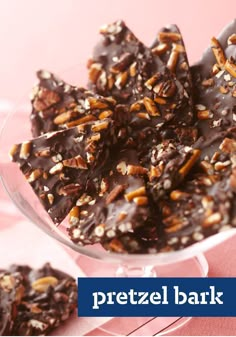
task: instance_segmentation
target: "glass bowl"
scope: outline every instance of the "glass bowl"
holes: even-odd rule
[[[179,251],[158,253],[154,254],[118,254],[105,251],[100,245],[82,247],[73,243],[66,234],[67,219],[58,228],[54,225],[31,188],[18,168],[16,164],[10,162],[8,154],[9,150],[13,144],[32,138],[29,119],[31,106],[29,98],[25,97],[22,101],[23,103],[17,105],[13,112],[8,115],[3,125],[0,136],[0,175],[4,186],[8,194],[14,203],[20,210],[31,222],[39,227],[48,234],[80,254],[93,258],[109,262],[142,267],[157,265],[164,265],[179,262],[196,256],[222,242],[236,233],[236,229],[231,229],[227,231],[216,234],[204,240]],[[76,84],[82,86],[86,86],[87,74],[85,65],[78,65],[67,70],[58,75],[71,84]]]

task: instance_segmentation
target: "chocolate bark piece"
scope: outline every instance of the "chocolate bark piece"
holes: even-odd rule
[[[176,25],[170,25],[163,28],[159,31],[155,40],[151,46],[152,51],[154,55],[157,55],[169,70],[180,82],[183,86],[187,103],[186,105],[182,107],[182,110],[188,109],[191,117],[189,120],[186,120],[187,124],[191,124],[193,125],[190,121],[194,122],[193,113],[194,108],[192,96],[192,81],[190,69],[188,60],[182,35],[179,29]],[[174,125],[167,128],[160,126],[159,130],[162,138],[165,139],[169,139],[177,141],[185,145],[192,145],[196,141],[197,135],[197,129],[193,127],[178,127]]]
[[[99,242],[104,242],[128,232],[130,232],[135,228],[145,226],[149,222],[152,217],[151,207],[152,205],[146,190],[144,177],[148,171],[145,168],[141,167],[138,160],[136,150],[117,150],[104,173],[94,179],[90,179],[90,184],[93,184],[93,193],[85,195],[77,201],[77,206],[71,210],[69,222],[70,222],[69,234],[73,242],[83,245]]]
[[[140,254],[145,253],[145,255],[148,251],[147,247],[146,242],[145,240],[134,233],[128,233],[116,238],[114,238],[102,244],[103,248],[104,248],[108,251],[116,253],[125,254]]]
[[[101,120],[109,117],[115,119],[114,113],[114,109],[116,102],[112,97],[105,98],[95,94],[83,88],[80,88],[70,85],[49,72],[44,70],[37,71],[38,84],[33,88],[31,98],[32,105],[31,122],[31,127],[33,136],[36,137],[48,132],[55,131],[71,127],[88,122],[96,120]]]
[[[191,171],[200,156],[200,150],[196,142],[198,133],[195,127],[177,127],[175,128],[168,128],[161,130],[157,133],[151,128],[148,130],[140,130],[138,140],[136,141],[130,137],[128,140],[137,151],[139,160],[141,165],[146,168],[148,172],[146,182],[148,190],[151,195],[153,200],[156,202],[171,190],[179,185]]]
[[[195,124],[192,126],[179,127],[177,126],[171,126],[160,131],[161,136],[162,140],[168,139],[174,141],[187,146],[192,145],[197,141],[198,137],[198,130]]]
[[[236,115],[236,44],[235,40],[236,28],[236,20],[234,20],[221,32],[217,39],[214,36],[211,40],[211,45],[204,53],[200,61],[191,68],[194,84],[194,95],[195,105],[197,113],[198,123],[200,134],[207,138],[219,132],[235,125]]]
[[[191,107],[189,107],[185,89],[172,73],[167,68],[157,55],[153,54],[150,49],[143,45],[128,28],[122,20],[102,27],[100,31],[103,36],[102,40],[97,46],[94,51],[92,59],[88,62],[89,74],[89,87],[94,91],[105,96],[111,95],[120,103],[130,104],[130,125],[134,128],[142,128],[146,126],[156,127],[161,123],[171,123],[177,125],[185,126],[192,122],[192,114]]]
[[[12,329],[17,313],[17,306],[20,302],[24,293],[25,288],[22,284],[22,276],[18,273],[14,272],[13,274],[8,271],[1,271],[0,274],[0,335],[5,336],[12,335]]]
[[[201,160],[200,165],[202,172],[195,175],[193,179],[188,181],[178,190],[173,190],[170,195],[170,200],[163,202],[162,206],[164,229],[164,234],[162,238],[164,245],[163,250],[172,250],[180,249],[202,240],[209,236],[219,232],[236,226],[235,200],[236,186],[236,139],[226,137],[221,143],[213,155],[208,159]]]
[[[161,224],[159,219],[153,220],[144,225],[146,226],[140,227],[135,229],[131,232],[126,233],[118,237],[105,242],[102,245],[106,250],[117,253],[136,254],[149,254],[153,253],[153,245],[155,248],[154,252],[156,253],[159,247],[160,250],[163,244],[160,240],[161,230]]]
[[[118,253],[148,254],[164,251],[178,250],[186,247],[216,233],[229,229],[236,226],[236,203],[235,199],[236,187],[236,138],[235,132],[227,133],[223,133],[217,137],[211,143],[201,142],[197,145],[201,148],[200,160],[195,166],[194,172],[190,176],[179,189],[172,190],[170,194],[161,199],[158,204],[162,212],[161,216],[163,223],[156,226],[157,222],[152,222],[148,226],[138,228],[117,238],[112,239],[104,243],[103,246],[107,250]]]
[[[231,139],[228,135],[222,139],[218,139],[209,146],[205,143],[205,149],[203,148],[200,162],[198,164],[198,169],[189,180],[185,181],[179,189],[172,190],[170,194],[161,200],[159,204],[162,214],[162,226],[155,227],[154,222],[148,227],[142,227],[124,235],[106,242],[103,246],[108,250],[119,253],[154,253],[182,249],[205,238],[222,231],[227,230],[236,226],[236,204],[235,200],[236,186],[236,145],[235,134],[231,134]]]
[[[176,77],[178,79],[185,89],[185,94],[188,99],[188,103],[193,112],[192,89],[192,79],[188,60],[182,35],[179,29],[176,25],[172,24],[162,28],[158,33],[156,38],[151,47],[152,51],[155,55],[158,55],[163,62],[167,67]]]
[[[124,103],[136,101],[139,97],[139,90],[143,90],[141,87],[138,91],[138,85],[142,84],[141,71],[148,80],[150,70],[155,66],[154,58],[151,53],[150,50],[143,45],[126,25],[123,21],[117,21],[115,22],[101,27],[100,32],[102,38],[94,49],[92,58],[88,63],[90,86],[94,91],[106,96],[112,95],[110,96],[117,98],[118,101]],[[165,68],[164,64],[158,59],[160,71],[164,72]],[[140,74],[138,83],[137,84],[138,76]],[[144,69],[140,69],[142,65]]]
[[[181,145],[177,143],[170,141],[165,141],[151,148],[149,157],[151,158],[151,165],[149,169],[149,179],[148,186],[150,190],[151,194],[153,198],[156,202],[165,195],[169,192],[175,188],[184,180],[191,170],[193,166],[197,161],[200,156],[201,151],[199,149],[188,146]]]
[[[17,313],[12,330],[12,335],[32,336],[42,335],[46,335],[59,325],[65,321],[77,306],[77,288],[75,280],[70,276],[61,271],[52,268],[48,262],[40,270],[35,270],[27,266],[22,265],[14,265],[10,267],[10,272],[18,272],[22,277],[22,283],[25,289],[24,295],[21,301],[17,306]]]
[[[87,180],[89,176],[99,174],[99,170],[102,168],[108,157],[110,152],[110,147],[114,144],[115,139],[113,123],[111,119],[105,119],[103,120],[82,124],[70,129],[48,133],[40,137],[13,146],[10,152],[10,155],[13,161],[19,164],[20,169],[31,186],[46,210],[55,224],[59,224],[69,212],[78,198],[83,194],[86,189]]]

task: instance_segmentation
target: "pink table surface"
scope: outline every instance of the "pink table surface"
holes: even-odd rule
[[[124,19],[135,32],[146,44],[150,44],[159,28],[168,23],[177,23],[181,29],[184,36],[190,62],[195,62],[209,42],[212,35],[216,35],[224,25],[234,18],[236,9],[235,0],[225,0],[221,3],[210,0],[200,0],[196,1],[182,0],[177,1],[173,0],[164,1],[152,0],[137,1],[133,0],[121,0],[117,1],[107,0],[93,1],[71,0],[20,0],[0,0],[0,44],[1,48],[0,65],[0,98],[5,101],[5,107],[0,108],[0,126],[4,115],[11,106],[30,89],[35,80],[34,73],[38,68],[46,68],[56,72],[86,61],[97,39],[97,28],[104,23],[113,21],[120,18]],[[236,318],[195,318],[171,335],[236,335]],[[235,259],[236,253],[235,236],[206,253],[210,268],[210,276],[236,276],[236,266]],[[6,224],[9,218],[6,211],[3,215],[0,208],[0,225]],[[152,335],[156,333],[155,327],[150,324],[148,333]],[[8,200],[0,186],[0,200]],[[96,268],[96,262],[91,262],[88,269]],[[95,330],[92,335],[101,335],[101,331]]]

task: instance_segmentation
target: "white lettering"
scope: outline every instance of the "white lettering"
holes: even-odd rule
[[[163,297],[162,304],[169,304],[168,300],[167,297],[168,299],[167,292],[167,286],[162,286],[163,292]]]
[[[137,296],[137,292],[135,292],[132,288],[128,293],[130,300],[130,304],[135,305],[137,304],[137,300],[134,299],[134,296]]]
[[[119,292],[116,297],[117,303],[123,305],[127,304],[127,301],[128,297],[127,293],[123,292]]]
[[[150,295],[150,303],[156,305],[160,304],[161,302],[161,294],[158,292],[152,292]]]
[[[175,304],[181,305],[186,303],[187,299],[187,295],[183,292],[181,292],[180,293],[179,288],[178,286],[174,286],[175,296]]]
[[[116,296],[116,292],[111,292],[107,293],[107,295],[108,299],[106,303],[106,304],[113,305],[114,303],[113,296]]]
[[[190,292],[189,294],[188,303],[193,305],[195,304],[199,304],[198,295],[198,293],[194,292]]]
[[[106,299],[106,295],[102,292],[96,292],[92,294],[93,296],[93,309],[99,309],[99,305],[101,305],[105,303]],[[100,300],[99,298],[100,295]]]
[[[149,293],[147,292],[139,292],[138,295],[140,297],[138,301],[138,304],[149,304],[148,297]]]
[[[208,302],[206,300],[206,296],[209,296],[209,292],[204,292],[200,293],[200,295],[201,299],[200,304],[208,304]]]
[[[160,305],[169,304],[168,299],[168,287],[163,285],[160,292],[155,291],[150,293],[142,291],[138,292],[131,289],[127,292],[110,292],[106,293],[100,292],[96,292],[92,293],[93,299],[93,309],[99,309],[101,305],[105,304],[112,305],[116,304],[123,305],[129,304],[134,305],[146,305],[150,304],[155,305]],[[184,291],[180,291],[180,286],[174,286],[174,303],[177,305],[183,305],[187,303],[191,305],[208,304],[214,305],[217,304],[223,304],[223,292],[217,291],[214,286],[210,286],[208,291],[199,293],[194,291],[186,293]]]
[[[211,297],[210,304],[223,304],[223,302],[220,298],[223,294],[223,292],[217,292],[217,295],[215,292],[215,288],[214,286],[210,286],[211,293]]]

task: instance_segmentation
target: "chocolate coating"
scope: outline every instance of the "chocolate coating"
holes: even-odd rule
[[[33,136],[36,137],[48,132],[64,129],[99,119],[101,120],[109,117],[115,120],[114,109],[116,105],[116,101],[112,98],[105,98],[95,94],[83,88],[80,88],[70,85],[49,72],[44,70],[37,71],[38,84],[33,88],[31,98],[32,107],[31,118],[31,128]]]
[[[169,141],[165,141],[160,144],[152,148],[150,153],[151,163],[151,168],[149,178],[148,186],[151,192],[153,199],[157,202],[164,196],[169,192],[178,186],[185,179],[200,156],[201,151],[199,149],[195,149],[189,146],[185,146],[180,144]]]
[[[122,253],[126,252],[139,253],[156,253],[162,251],[180,250],[192,244],[200,241],[216,233],[236,227],[236,205],[235,201],[236,185],[236,146],[235,133],[230,136],[224,137],[222,141],[218,140],[203,150],[206,158],[202,158],[198,164],[198,170],[176,190],[172,190],[170,194],[161,200],[159,204],[162,213],[161,217],[164,225],[156,228],[154,223],[150,224],[149,234],[140,234],[136,228],[133,232],[112,240],[105,244],[105,248],[109,250]]]
[[[162,206],[163,212],[164,234],[162,238],[165,241],[166,249],[181,249],[193,243],[200,241],[209,236],[219,232],[236,226],[235,208],[236,176],[235,166],[236,144],[235,139],[225,137],[218,147],[215,143],[216,150],[209,159],[202,160],[199,165],[202,171],[196,174],[193,179],[188,181],[177,191],[171,191],[170,200],[164,201]]]
[[[130,104],[130,124],[133,129],[148,127],[158,127],[159,124],[165,123],[185,126],[192,122],[192,113],[184,87],[169,70],[160,59],[159,56],[155,55],[152,51],[141,43],[130,30],[123,21],[119,21],[101,28],[100,32],[104,37],[94,50],[93,56],[88,65],[90,82],[89,87],[94,91],[105,96],[113,96],[120,103]]]
[[[115,141],[113,122],[109,119],[105,119],[100,121],[95,121],[65,130],[52,132],[24,143],[15,145],[12,149],[11,154],[13,161],[18,163],[21,170],[46,210],[50,216],[54,223],[58,224],[64,219],[78,198],[83,194],[86,189],[87,180],[89,176],[98,174],[109,156],[110,151],[110,147]]]
[[[18,272],[11,273],[8,271],[1,271],[0,274],[0,336],[6,336],[11,335],[13,325],[16,318],[17,311],[17,307],[24,293],[24,288],[22,285],[22,277]]]
[[[194,82],[194,98],[198,119],[198,126],[200,134],[206,138],[210,137],[235,125],[236,115],[236,46],[235,42],[230,44],[230,36],[236,33],[236,20],[234,20],[221,32],[217,39],[212,39],[211,46],[204,52],[200,61],[195,65],[191,69]],[[229,70],[229,67],[235,69],[235,73],[231,70]],[[218,58],[213,54],[218,52]]]
[[[185,90],[185,94],[188,99],[188,105],[191,113],[193,113],[192,86],[193,88],[191,74],[187,55],[182,35],[179,29],[176,25],[172,24],[162,28],[158,33],[156,38],[151,47],[153,53],[159,56],[162,61],[167,67],[176,77],[181,83]],[[193,119],[193,115],[189,115],[191,123],[191,119]]]
[[[147,193],[143,176],[147,173],[145,169],[140,166],[136,152],[132,150],[121,151],[113,156],[104,173],[99,178],[91,179],[89,183],[94,185],[94,192],[88,196],[84,196],[84,200],[87,200],[87,204],[83,205],[83,200],[78,200],[77,204],[79,208],[79,214],[76,218],[71,216],[70,220],[71,226],[69,229],[69,233],[73,241],[80,244],[99,242],[104,242],[110,239],[131,231],[135,228],[145,225],[152,217],[151,207],[152,205]]]
[[[75,280],[70,276],[61,271],[53,269],[49,263],[47,263],[40,269],[36,270],[24,265],[12,265],[8,271],[13,274],[18,273],[22,279],[21,284],[24,288],[24,294],[21,299],[16,308],[17,315],[14,319],[12,328],[10,332],[11,335],[22,336],[30,336],[47,335],[54,329],[65,321],[77,306],[77,288]]]
[[[155,253],[160,250],[163,244],[160,240],[162,233],[162,228],[163,224],[161,223],[160,219],[156,219],[156,220],[146,223],[146,225],[142,227],[137,228],[133,231],[122,235],[117,238],[115,238],[103,243],[103,247],[107,250],[113,252],[119,253],[136,254],[144,254]]]

